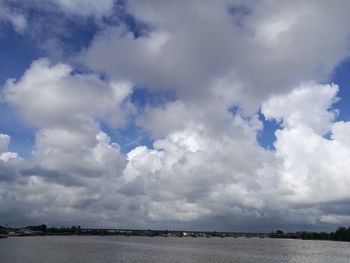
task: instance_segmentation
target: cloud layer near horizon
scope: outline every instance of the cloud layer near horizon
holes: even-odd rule
[[[79,224],[89,226],[134,227],[179,227],[234,230],[272,230],[276,226],[304,227],[326,229],[335,225],[349,223],[350,211],[346,204],[350,198],[350,175],[347,163],[350,159],[350,122],[337,120],[338,110],[333,108],[340,86],[326,82],[334,68],[349,55],[349,29],[343,25],[348,23],[348,1],[306,1],[289,2],[271,1],[190,1],[185,4],[180,1],[129,1],[124,7],[132,17],[145,27],[136,35],[122,21],[116,24],[104,22],[113,16],[116,5],[113,1],[54,1],[42,6],[33,0],[29,6],[48,13],[54,7],[66,16],[75,15],[78,19],[93,18],[100,27],[87,47],[60,63],[48,58],[36,59],[19,79],[8,79],[1,89],[1,96],[25,121],[37,129],[32,155],[27,160],[8,150],[11,134],[0,134],[0,224],[44,223],[60,225]],[[150,134],[154,145],[140,145],[123,154],[118,141],[113,142],[103,127],[107,126],[111,130],[124,130],[129,122]],[[147,102],[142,108],[132,100],[132,96],[140,85],[152,93],[173,92],[175,97],[157,104]],[[265,149],[257,142],[265,124],[264,119],[279,123],[273,149]],[[7,19],[21,35],[31,30],[24,10],[20,14],[3,5]]]

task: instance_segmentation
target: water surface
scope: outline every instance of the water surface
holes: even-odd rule
[[[86,263],[90,262],[103,263],[118,263],[123,262],[127,263],[140,262],[148,263],[153,262],[159,263],[188,262],[228,262],[273,263],[287,262],[310,263],[323,263],[328,262],[337,263],[350,262],[350,243],[327,241],[309,241],[280,239],[230,238],[187,238],[145,237],[99,236],[60,236],[56,237],[11,237],[7,239],[0,239],[0,263]]]

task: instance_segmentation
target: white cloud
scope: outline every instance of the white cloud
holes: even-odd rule
[[[335,141],[339,142],[339,144],[345,146],[345,147],[349,147],[350,145],[350,138],[349,134],[350,130],[350,122],[339,121],[339,122],[334,123],[332,127],[332,134],[331,138]]]
[[[212,92],[208,92],[216,81],[228,78],[231,83],[238,82],[242,83],[238,94],[239,98],[230,102],[250,113],[257,111],[261,103],[274,93],[287,92],[300,83],[311,80],[324,81],[340,61],[349,55],[348,46],[349,29],[343,26],[349,18],[345,10],[349,7],[347,2],[343,1],[333,4],[326,1],[296,2],[264,1],[244,3],[235,1],[205,1],[200,4],[195,0],[188,3],[151,1],[130,1],[127,5],[128,10],[139,20],[150,26],[150,31],[137,38],[122,27],[109,26],[97,35],[89,47],[80,56],[80,60],[92,68],[104,71],[114,78],[131,79],[135,84],[157,89],[172,89],[180,99],[193,101],[206,100],[210,104]],[[234,84],[230,89],[235,89]]]
[[[324,138],[305,127],[299,127],[297,128],[281,130],[276,132],[277,139],[275,143],[276,150],[276,154],[282,162],[281,172],[281,176],[286,186],[290,189],[292,193],[289,197],[294,203],[308,203],[315,204],[321,202],[331,202],[344,200],[350,198],[347,189],[349,188],[348,179],[349,175],[346,163],[350,156],[350,150],[348,146],[343,145],[336,140],[329,140]]]
[[[179,101],[169,103],[164,108],[150,110],[143,121],[147,128],[154,126],[162,119],[179,124],[166,126],[168,130],[159,129],[166,134],[164,139],[155,141],[152,149],[145,147],[138,147],[129,153],[127,157],[128,162],[123,178],[125,186],[120,190],[132,198],[139,195],[144,196],[147,214],[150,219],[162,222],[170,220],[171,216],[181,221],[210,220],[219,216],[237,218],[239,222],[255,220],[269,224],[275,220],[292,224],[310,224],[325,223],[324,216],[330,211],[326,204],[341,203],[350,198],[349,192],[347,161],[350,157],[347,132],[349,124],[345,122],[334,122],[335,113],[330,109],[335,100],[338,89],[337,85],[324,85],[309,83],[294,88],[290,93],[274,96],[263,104],[263,112],[266,118],[276,118],[284,124],[282,128],[276,131],[275,151],[266,151],[259,146],[256,140],[259,125],[248,119],[243,119],[237,114],[224,116],[218,107],[197,108]],[[211,121],[213,112],[222,114],[216,115],[220,125]],[[326,131],[332,131],[331,139],[321,137]],[[180,109],[180,121],[175,119]],[[186,212],[186,207],[193,207]],[[157,127],[152,130],[159,131]],[[237,226],[231,222],[232,227]]]
[[[8,80],[5,85],[3,93],[6,101],[10,103],[20,111],[31,123],[41,126],[74,125],[78,122],[84,121],[88,118],[97,118],[104,119],[116,125],[120,125],[124,123],[124,119],[128,111],[133,111],[132,107],[127,98],[131,91],[131,84],[126,82],[114,83],[107,83],[101,80],[97,75],[90,74],[72,74],[73,69],[69,65],[63,64],[58,64],[52,65],[48,59],[41,59],[33,62],[31,66],[19,80]]]
[[[339,89],[338,86],[333,84],[329,85],[322,85],[314,83],[304,83],[286,95],[275,95],[262,105],[262,112],[267,119],[270,120],[274,119],[280,122],[281,120],[283,126],[289,128],[294,128],[300,125],[308,126],[316,132],[320,134],[324,134],[328,132],[337,114],[336,110],[329,110],[333,103],[337,100],[336,95]]]
[[[285,197],[296,204],[312,204],[332,202],[350,199],[347,189],[349,188],[348,179],[349,175],[347,167],[347,161],[350,157],[350,150],[349,146],[346,142],[348,137],[346,133],[349,123],[345,122],[334,122],[334,113],[330,108],[335,99],[338,87],[333,85],[303,85],[288,94],[273,97],[263,105],[263,112],[266,117],[281,120],[285,127],[276,131],[276,139],[275,144],[276,152],[276,156],[281,163],[280,167],[281,179],[291,193]],[[331,140],[322,136],[325,132],[332,131]]]
[[[105,121],[112,124],[123,124],[131,106],[127,99],[131,89],[130,83],[107,83],[99,79],[97,75],[79,74],[73,74],[71,67],[65,64],[52,65],[46,58],[34,62],[19,81],[9,80],[5,85],[3,93],[5,100],[13,105],[31,123],[40,127],[36,135],[35,151],[33,153],[34,160],[45,168],[79,176],[98,176],[109,170],[117,177],[119,165],[124,166],[119,162],[120,150],[118,145],[111,142],[108,136],[100,130],[98,120]]]
[[[215,136],[211,135],[210,123],[204,123],[200,120],[193,120],[195,125],[185,125],[185,128],[180,127],[178,131],[169,133],[164,139],[155,141],[152,150],[145,147],[138,147],[127,154],[128,163],[123,176],[127,190],[126,195],[143,195],[145,199],[149,201],[147,205],[148,216],[153,220],[165,221],[171,219],[183,221],[201,219],[227,212],[232,216],[236,216],[236,212],[250,209],[258,212],[264,207],[266,200],[262,199],[264,195],[273,192],[274,177],[272,167],[273,155],[259,147],[255,139],[255,127],[250,125],[248,121],[243,121],[237,116],[231,116],[230,125]],[[196,115],[194,111],[192,117]]]
[[[46,58],[34,62],[19,80],[8,80],[4,87],[3,94],[5,101],[9,103],[32,124],[38,126],[32,158],[28,161],[17,158],[16,154],[6,152],[9,141],[9,136],[1,135],[1,147],[0,164],[3,171],[0,175],[0,190],[0,198],[5,205],[0,210],[0,214],[4,216],[17,213],[21,214],[24,220],[31,220],[35,222],[42,220],[59,223],[67,223],[67,217],[71,217],[73,222],[78,219],[83,223],[92,223],[96,225],[103,221],[107,224],[111,224],[111,218],[121,205],[115,203],[117,182],[125,166],[125,160],[117,143],[112,142],[109,136],[100,130],[99,121],[104,121],[113,125],[120,125],[124,123],[126,117],[133,108],[128,99],[131,88],[130,83],[109,83],[101,80],[97,75],[89,74],[73,74],[71,67],[65,64],[52,64]],[[101,211],[95,216],[97,210]]]

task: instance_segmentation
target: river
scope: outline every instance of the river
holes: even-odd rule
[[[323,263],[327,262],[334,263],[350,262],[350,243],[327,241],[310,241],[281,239],[233,238],[198,238],[134,237],[112,236],[45,236],[41,237],[11,237],[7,239],[0,239],[0,263],[87,263],[91,262],[102,263],[117,263],[122,262],[129,263],[138,262],[149,263],[198,262],[202,263],[213,262],[265,263],[297,262],[302,263]]]

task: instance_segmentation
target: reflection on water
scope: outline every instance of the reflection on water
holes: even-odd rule
[[[16,237],[0,240],[0,263],[63,263],[67,262],[72,263],[94,262],[98,263],[141,262],[164,262],[251,262],[268,263],[281,262],[315,263],[334,262],[350,262],[350,243],[325,241],[314,241],[242,238],[195,238],[135,237],[122,237],[118,236],[112,237],[92,236],[86,237],[71,236],[67,237]]]

